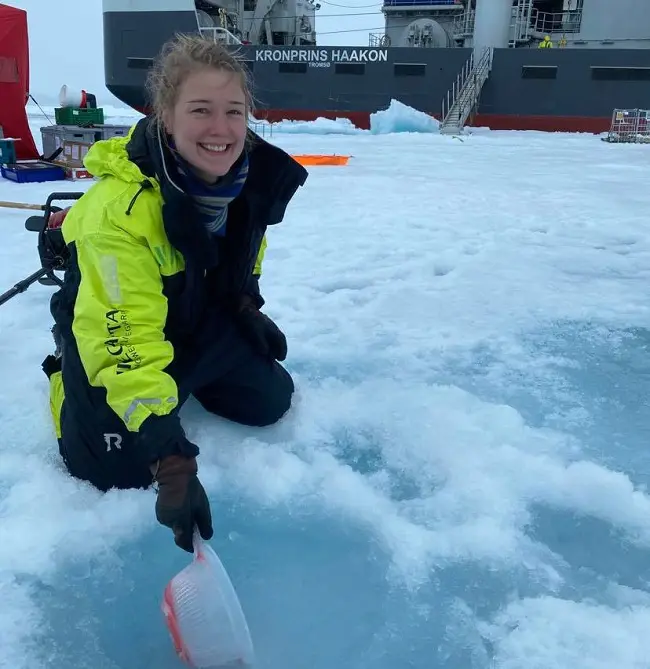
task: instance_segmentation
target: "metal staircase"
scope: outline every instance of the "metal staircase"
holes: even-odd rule
[[[478,61],[475,61],[474,53],[466,62],[453,85],[443,100],[440,130],[441,134],[460,134],[468,118],[477,106],[483,86],[489,75],[492,64],[493,51],[492,47],[486,47],[483,51]]]

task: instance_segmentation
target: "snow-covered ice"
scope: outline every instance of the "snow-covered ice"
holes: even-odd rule
[[[210,542],[226,565],[248,620],[261,669],[642,669],[650,657],[650,495],[649,423],[650,267],[648,146],[608,145],[591,135],[478,131],[461,138],[427,134],[299,134],[277,130],[270,140],[293,152],[351,154],[348,167],[314,169],[291,205],[284,223],[271,231],[262,285],[269,313],[288,334],[290,352],[287,363],[299,386],[296,406],[280,424],[266,429],[245,428],[208,416],[192,401],[183,410],[184,427],[202,449],[199,468],[213,505],[216,537]],[[37,284],[0,308],[0,425],[0,667],[15,669],[171,669],[178,666],[158,608],[164,585],[188,560],[154,519],[152,491],[99,493],[67,476],[60,463],[48,414],[47,385],[39,363],[51,349],[48,302],[53,290]],[[0,292],[37,269],[36,239],[22,227],[29,212],[1,209]],[[85,189],[89,183],[19,185],[0,181],[0,200],[41,203],[50,191]],[[32,117],[35,137],[42,122]]]

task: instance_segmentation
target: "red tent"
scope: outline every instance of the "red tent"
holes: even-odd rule
[[[0,123],[5,137],[19,138],[15,143],[17,158],[21,160],[38,158],[39,154],[30,129],[25,108],[29,90],[29,53],[27,19],[27,12],[0,3],[0,101]]]

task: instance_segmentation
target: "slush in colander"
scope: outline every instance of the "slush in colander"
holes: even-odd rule
[[[249,630],[236,593],[220,560],[211,547],[202,540],[196,530],[193,538],[194,560],[170,581],[164,591],[162,610],[177,653],[182,660],[192,667],[203,669],[235,668],[248,669],[253,666],[254,656]]]

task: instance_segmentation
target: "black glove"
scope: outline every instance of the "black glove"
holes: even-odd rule
[[[193,554],[193,532],[196,524],[203,540],[209,540],[213,535],[212,520],[209,502],[204,489],[197,476],[198,467],[195,458],[178,455],[170,455],[151,466],[158,486],[158,494],[155,508],[157,521],[173,530],[176,545]]]
[[[253,347],[260,355],[280,361],[286,360],[287,355],[287,341],[285,335],[269,317],[257,309],[250,298],[243,298],[237,314],[237,322],[242,333]]]

